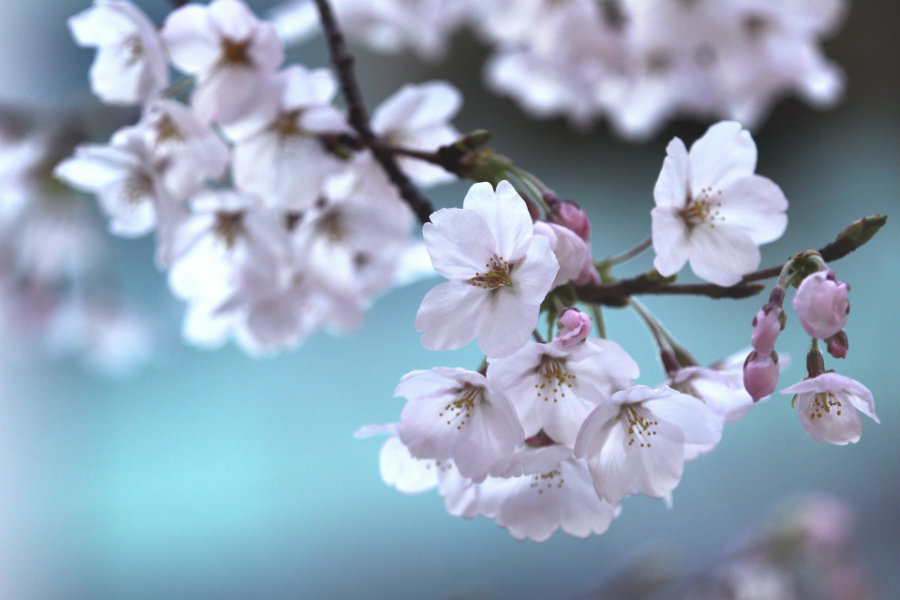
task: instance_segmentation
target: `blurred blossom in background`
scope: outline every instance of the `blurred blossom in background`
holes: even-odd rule
[[[778,182],[791,202],[786,236],[763,249],[763,265],[775,264],[799,249],[819,247],[858,216],[888,214],[888,225],[866,248],[839,261],[840,273],[854,288],[849,334],[855,343],[841,367],[873,391],[882,425],[867,422],[860,443],[842,448],[815,443],[803,432],[788,397],[773,397],[727,429],[717,451],[690,465],[668,511],[661,501],[634,497],[606,534],[581,540],[558,533],[542,544],[517,541],[489,520],[452,518],[436,495],[404,497],[383,484],[377,469],[379,442],[351,437],[362,424],[394,420],[403,401],[392,397],[397,380],[409,370],[434,366],[414,327],[416,309],[433,282],[420,282],[382,294],[354,336],[315,333],[303,346],[271,358],[253,359],[232,345],[210,352],[185,345],[180,334],[184,305],[172,296],[154,262],[154,242],[111,237],[92,197],[73,193],[48,175],[84,139],[103,144],[113,130],[138,118],[134,109],[102,107],[90,92],[88,74],[94,51],[76,48],[65,22],[88,1],[0,2],[0,111],[0,516],[0,598],[692,598],[895,598],[899,594],[900,376],[897,367],[900,227],[898,157],[898,8],[893,2],[852,2],[841,19],[838,2],[824,2],[821,22],[791,22],[792,41],[824,38],[824,56],[810,55],[811,77],[798,84],[798,96],[769,102],[795,74],[777,70],[784,45],[767,48],[772,90],[747,90],[740,79],[700,106],[681,96],[653,106],[641,93],[659,84],[648,70],[588,97],[578,92],[602,72],[625,73],[620,46],[597,47],[577,19],[559,12],[547,19],[541,35],[523,42],[535,14],[511,13],[506,26],[485,17],[477,31],[460,28],[463,2],[445,2],[432,14],[420,7],[391,15],[392,28],[371,28],[370,10],[381,3],[335,2],[355,37],[362,91],[371,110],[403,84],[445,79],[463,90],[464,104],[454,123],[460,131],[490,128],[495,145],[564,196],[579,202],[592,220],[594,257],[620,253],[646,237],[656,178],[670,138],[696,139],[718,117],[740,118],[755,130],[760,172]],[[649,298],[646,302],[705,365],[746,346],[759,301],[678,300]],[[607,329],[644,368],[639,383],[657,384],[655,346],[638,328],[631,312],[609,310]],[[308,35],[309,7],[300,2],[281,23],[305,41],[289,49],[288,60],[312,68],[329,66],[321,37]],[[459,206],[468,184],[456,183],[427,192],[438,206]],[[560,47],[583,68],[565,82],[550,77]],[[808,341],[796,319],[778,341],[800,353]],[[170,8],[165,0],[135,2],[159,25]],[[454,352],[453,363],[475,366],[481,358],[473,345]],[[643,66],[656,64],[642,32],[633,32]],[[663,87],[674,92],[695,74],[679,71]],[[782,380],[799,381],[805,372],[796,358]],[[264,16],[276,2],[250,2]],[[631,268],[649,270],[651,257],[644,255]],[[476,3],[486,14],[505,3]],[[600,67],[583,56],[604,56]]]

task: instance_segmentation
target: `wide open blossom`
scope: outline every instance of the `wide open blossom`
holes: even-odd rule
[[[516,409],[527,436],[532,436],[542,430],[556,442],[572,446],[586,417],[598,404],[607,400],[614,391],[631,385],[633,379],[639,375],[638,365],[617,343],[608,340],[592,339],[568,346],[555,342],[543,344],[529,342],[512,356],[489,360],[487,375],[490,380],[506,392]]]
[[[435,271],[450,280],[432,289],[424,298],[416,318],[416,329],[425,332],[421,343],[430,350],[460,348],[478,336],[479,349],[490,357],[508,356],[523,346],[538,323],[540,305],[549,291],[559,267],[546,238],[534,235],[532,221],[524,201],[507,181],[502,181],[493,191],[489,183],[475,183],[464,198],[463,209],[447,208],[435,212],[423,228],[423,234]]]
[[[242,1],[236,0],[216,0],[207,6],[191,4],[182,7],[171,13],[164,24],[161,35],[173,64],[179,69],[197,77],[197,85],[192,96],[192,105],[201,119],[221,124],[227,124],[245,115],[259,99],[266,81],[283,61],[285,51],[274,26],[257,19]]]
[[[850,378],[831,372],[826,372],[815,377],[806,379],[794,385],[784,389],[782,393],[795,395],[798,410],[802,426],[816,441],[842,445],[849,443],[855,443],[861,438],[862,424],[857,411],[861,412],[879,423],[871,391],[862,384]]]
[[[524,447],[516,451],[506,471],[500,476],[490,476],[478,483],[460,476],[453,468],[440,473],[439,489],[451,514],[468,518],[479,516],[496,519],[497,524],[509,530],[513,537],[540,542],[546,540],[558,529],[577,537],[603,534],[620,512],[620,507],[598,498],[593,488],[586,462],[573,456],[570,448],[559,445],[541,447]]]
[[[757,155],[756,147],[751,135],[736,122],[727,121],[715,124],[693,144],[689,154],[680,138],[674,138],[667,147],[667,156],[654,189],[656,207],[651,211],[653,248],[656,254],[653,266],[664,276],[675,275],[688,260],[696,276],[719,285],[730,286],[758,267],[761,258],[758,245],[773,241],[781,236],[787,224],[787,201],[779,187],[767,178],[754,174]]]
[[[437,367],[427,371],[413,371],[402,378],[395,391],[395,395],[409,399],[401,414],[398,435],[414,457],[426,459],[453,460],[462,475],[480,481],[499,465],[503,468],[517,446],[524,441],[524,433],[514,410],[504,392],[479,373],[458,369]]]
[[[154,26],[142,11],[131,3],[111,0],[96,0],[94,6],[70,18],[68,24],[75,41],[81,46],[96,46],[98,51],[90,70],[91,87],[95,94],[106,103],[125,104],[135,104],[147,100],[167,85],[169,74],[164,49]]]
[[[322,194],[326,179],[342,168],[342,161],[325,147],[319,134],[346,132],[347,126],[343,114],[330,104],[336,91],[336,84],[330,72],[324,68],[310,71],[299,65],[293,65],[275,76],[267,93],[271,101],[258,104],[245,118],[239,127],[245,131],[235,134],[235,128],[225,129],[235,139],[233,171],[236,188],[259,197],[268,206],[295,211],[302,211],[310,207]]]
[[[626,495],[639,493],[658,498],[666,498],[681,480],[685,460],[686,444],[716,444],[721,436],[722,420],[714,412],[698,399],[663,386],[654,388],[639,385],[616,393],[608,401],[597,406],[584,422],[575,445],[575,456],[587,459],[597,495],[612,503],[619,503]]]

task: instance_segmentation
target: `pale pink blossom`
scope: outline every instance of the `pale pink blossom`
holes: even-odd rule
[[[793,300],[793,308],[799,317],[804,328],[811,337],[821,339],[827,339],[836,334],[845,327],[850,309],[848,297],[849,285],[837,280],[832,270],[815,272],[802,280]]]
[[[552,286],[554,288],[565,284],[578,278],[586,261],[591,253],[587,244],[573,231],[563,226],[542,221],[534,222],[534,234],[539,235],[547,239],[560,267]]]
[[[553,222],[563,226],[573,231],[586,242],[589,240],[591,231],[591,223],[586,214],[577,203],[570,201],[560,201],[556,198],[556,202],[550,206],[551,210],[550,217]]]
[[[168,84],[168,69],[165,53],[155,27],[141,10],[130,2],[110,0],[96,0],[92,7],[70,18],[68,24],[75,40],[81,46],[96,46],[98,51],[90,70],[91,87],[95,94],[105,102],[113,104],[135,104],[146,101]]]
[[[564,311],[559,319],[559,328],[554,343],[566,348],[574,345],[588,338],[592,332],[593,324],[590,316],[576,309],[572,308]]]
[[[861,438],[862,424],[857,411],[861,412],[879,424],[872,394],[864,385],[850,378],[831,372],[826,372],[784,389],[782,393],[795,395],[796,403],[802,426],[816,441],[842,445],[849,443],[855,443]]]
[[[408,401],[402,412],[398,432],[399,437],[415,458],[444,460],[452,459],[462,475],[475,480],[482,480],[499,465],[504,466],[511,456],[516,446],[522,443],[525,437],[515,411],[503,390],[479,373],[460,369],[437,367],[427,371],[413,371],[402,378],[395,391],[395,396],[407,397]]]
[[[216,0],[207,6],[188,4],[171,13],[164,24],[161,35],[173,63],[179,70],[197,76],[197,85],[192,95],[192,105],[201,119],[225,125],[242,117],[252,109],[266,87],[265,83],[283,61],[285,51],[274,26],[257,19],[241,0]]]
[[[686,444],[716,444],[721,436],[722,421],[701,400],[665,387],[651,388],[644,386],[636,386],[613,394],[609,401],[599,404],[582,425],[575,446],[575,455],[587,460],[597,494],[611,503],[619,503],[626,495],[639,493],[658,498],[666,498],[678,484],[683,472]]]
[[[503,181],[493,190],[489,183],[475,183],[465,197],[462,209],[448,208],[436,211],[422,230],[435,271],[450,280],[430,290],[423,300],[416,318],[416,329],[426,332],[421,342],[428,349],[457,349],[477,337],[479,348],[490,357],[508,356],[523,346],[538,323],[540,305],[551,288],[559,266],[546,238],[534,235],[532,221],[525,202],[508,182]]]
[[[715,124],[693,144],[689,154],[680,138],[674,138],[667,147],[667,157],[654,189],[656,207],[651,211],[653,248],[656,254],[654,265],[662,276],[675,275],[688,260],[695,275],[718,285],[729,286],[736,284],[742,276],[756,269],[760,262],[759,245],[779,238],[785,229],[787,201],[779,187],[767,178],[754,174],[757,155],[756,146],[749,132],[743,129],[739,123],[727,121]]]

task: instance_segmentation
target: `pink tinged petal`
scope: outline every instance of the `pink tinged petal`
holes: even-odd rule
[[[249,39],[260,22],[245,4],[239,0],[214,0],[207,8],[211,24],[221,37],[234,41],[244,41]]]
[[[688,186],[690,170],[687,150],[682,140],[676,137],[671,140],[666,149],[667,156],[664,161],[663,166],[654,188],[654,198],[657,206],[672,206],[679,210],[685,207],[690,193]]]
[[[214,72],[212,76],[198,84],[191,97],[191,104],[199,118],[207,122],[221,124],[228,124],[246,117],[255,109],[260,97],[260,90],[264,83],[262,76],[256,70],[243,66],[224,66]]]
[[[496,465],[505,465],[513,453],[516,446],[524,441],[524,431],[508,400],[504,397],[494,394],[479,406],[476,406],[467,422],[459,427],[461,435],[455,446],[452,457],[460,473],[477,481],[483,480]]]
[[[722,194],[718,197],[721,204],[718,209],[719,215],[727,224],[744,230],[757,245],[771,242],[781,237],[787,225],[787,217],[786,213],[788,202],[779,186],[769,179],[758,175],[751,175],[736,179],[722,189]]]
[[[644,402],[641,406],[648,411],[661,423],[668,423],[673,429],[660,429],[659,435],[665,436],[667,432],[677,432],[675,440],[696,444],[714,444],[719,442],[721,438],[723,419],[719,417],[700,400],[692,396],[679,393]]]
[[[538,322],[540,304],[526,304],[517,295],[505,288],[501,288],[495,291],[481,291],[480,310],[483,314],[478,316],[477,332],[479,349],[487,356],[493,358],[508,356],[521,348],[527,342]],[[461,320],[455,323],[458,328],[461,324]]]
[[[569,282],[576,278],[580,273],[589,249],[585,242],[574,232],[562,226],[540,221],[534,224],[534,234],[547,239],[560,267],[555,279],[551,285],[555,287]]]
[[[259,22],[255,32],[253,41],[247,51],[250,59],[256,69],[263,73],[273,73],[284,60],[284,45],[275,27],[271,24]]]
[[[392,436],[383,444],[379,457],[379,468],[384,483],[393,487],[404,494],[417,494],[438,487],[438,467],[433,460],[423,460],[414,458],[398,437]]]
[[[492,232],[482,217],[477,212],[454,208],[439,209],[431,215],[431,223],[426,223],[423,228],[423,236],[435,271],[449,279],[468,280],[489,269],[489,261],[497,255],[497,245]]]
[[[463,209],[474,211],[484,219],[497,241],[497,251],[500,257],[511,263],[523,256],[527,241],[533,237],[533,224],[525,202],[508,181],[500,181],[495,192],[489,183],[484,182],[473,184],[464,200]]]
[[[837,281],[832,271],[819,271],[804,278],[797,290],[792,303],[794,310],[800,318],[804,328],[811,337],[822,339],[826,339],[836,334],[846,326],[849,309],[849,302],[848,297],[849,287],[846,283]]]
[[[691,245],[690,262],[693,272],[702,279],[721,286],[732,286],[739,282],[742,276],[755,270],[760,264],[761,256],[757,246],[744,231],[727,223],[717,223],[715,227],[703,225],[696,226],[691,235]]]
[[[667,277],[678,272],[690,258],[690,232],[684,219],[679,213],[679,209],[672,207],[656,207],[651,211],[652,225],[652,243],[655,254],[654,267],[662,276]]]
[[[211,71],[220,59],[222,48],[222,40],[210,22],[207,7],[193,4],[189,4],[171,13],[166,20],[161,33],[162,39],[172,63],[180,70],[187,73],[203,74]]]
[[[462,104],[462,97],[459,91],[449,83],[440,81],[417,85],[407,84],[375,109],[372,120],[372,129],[381,136],[399,130],[415,130],[447,122],[458,112]]]
[[[540,236],[535,236],[526,244],[523,253],[525,258],[520,262],[510,266],[510,277],[513,291],[522,303],[540,305],[552,287],[554,280],[559,269],[559,265],[547,240]]]
[[[120,43],[125,37],[138,33],[139,29],[137,23],[124,12],[119,5],[125,3],[100,3],[69,18],[67,24],[78,46],[106,46]]]
[[[456,349],[468,344],[483,329],[485,321],[491,318],[490,293],[460,281],[449,281],[435,287],[426,294],[417,313],[415,324],[417,331],[424,332],[421,345],[430,350]]]
[[[835,373],[825,373],[813,378],[808,378],[781,391],[785,394],[799,394],[809,392],[815,393],[824,392],[830,392],[836,394],[840,392],[848,394],[852,405],[878,423],[880,422],[875,413],[874,399],[870,390],[858,381]]]
[[[743,129],[740,123],[733,121],[723,121],[711,126],[704,135],[691,146],[689,158],[692,196],[697,197],[701,195],[701,189],[711,186],[715,189],[722,189],[735,179],[753,174],[756,166],[757,148],[748,130]]]
[[[303,130],[318,133],[349,133],[351,130],[347,122],[345,114],[336,108],[329,106],[314,106],[304,110],[300,116],[300,125]]]
[[[329,69],[317,69],[310,71],[300,65],[292,65],[282,71],[278,76],[285,79],[285,86],[282,97],[282,107],[287,110],[293,110],[313,105],[321,105],[330,103],[337,89],[335,80]]]

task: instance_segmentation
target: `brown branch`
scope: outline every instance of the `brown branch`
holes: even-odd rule
[[[778,276],[782,268],[782,264],[745,275],[735,286],[726,287],[710,284],[673,285],[670,278],[663,278],[654,271],[611,283],[575,288],[579,300],[610,306],[622,307],[627,305],[629,296],[645,294],[666,295],[699,295],[715,298],[745,298],[756,294],[765,289],[764,285],[753,282]],[[865,244],[886,223],[886,217],[881,214],[857,220],[839,233],[835,240],[821,248],[818,252],[826,262],[838,260]]]
[[[343,96],[347,104],[350,124],[360,137],[362,142],[371,149],[375,159],[398,190],[402,198],[410,207],[422,223],[428,222],[434,209],[429,200],[422,195],[400,168],[395,159],[393,153],[378,145],[378,139],[370,127],[369,118],[354,71],[354,57],[348,52],[342,31],[327,0],[315,0],[329,50],[330,58],[337,71]]]

